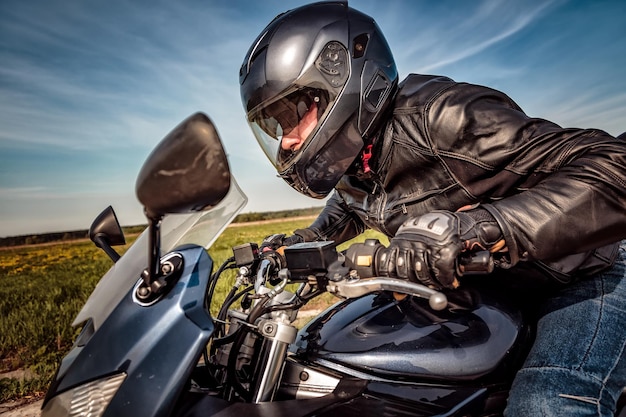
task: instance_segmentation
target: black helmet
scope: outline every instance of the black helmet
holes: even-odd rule
[[[372,18],[347,6],[347,2],[320,2],[297,8],[277,16],[261,33],[247,53],[240,71],[241,95],[249,123],[257,140],[281,177],[299,192],[320,199],[328,194],[346,172],[366,143],[372,142],[370,136],[375,133],[382,115],[389,106],[397,88],[398,76],[393,56],[378,26]],[[281,149],[283,134],[287,135],[300,121],[315,102],[317,109],[317,123],[302,145],[295,151]]]

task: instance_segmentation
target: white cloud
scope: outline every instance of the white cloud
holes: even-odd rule
[[[392,48],[401,67],[413,72],[430,73],[440,71],[447,66],[479,54],[502,41],[522,31],[554,7],[557,2],[553,1],[515,3],[495,0],[478,2],[448,2],[449,10],[433,17],[425,5],[423,15],[417,16],[417,21],[403,18],[402,10],[396,10],[395,19],[403,22],[402,29],[395,29],[390,25]]]

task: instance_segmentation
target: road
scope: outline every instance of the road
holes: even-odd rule
[[[5,417],[36,417],[40,416],[41,411],[41,407],[43,400],[39,400],[30,403],[26,400],[22,399],[23,400],[14,401],[0,404],[0,416]]]

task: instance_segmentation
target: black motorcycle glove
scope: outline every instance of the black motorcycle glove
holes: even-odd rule
[[[378,261],[378,272],[382,275],[401,278],[421,283],[434,288],[455,288],[459,285],[458,279],[463,273],[459,263],[459,257],[462,252],[474,252],[484,250],[500,250],[503,245],[502,231],[490,213],[483,209],[479,208],[464,212],[435,211],[407,221],[401,225],[396,234],[390,241],[388,248],[382,251]]]
[[[280,247],[289,246],[307,241],[317,240],[318,235],[310,229],[296,229],[293,235],[289,236],[285,234],[274,234],[266,237],[262,242],[260,247],[261,251],[267,248],[273,250],[279,249]]]

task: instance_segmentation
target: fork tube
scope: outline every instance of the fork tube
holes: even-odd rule
[[[259,329],[264,339],[259,353],[252,383],[252,402],[257,403],[272,400],[280,379],[281,372],[289,345],[295,341],[297,333],[297,329],[292,325],[273,320],[264,320],[259,325]]]

